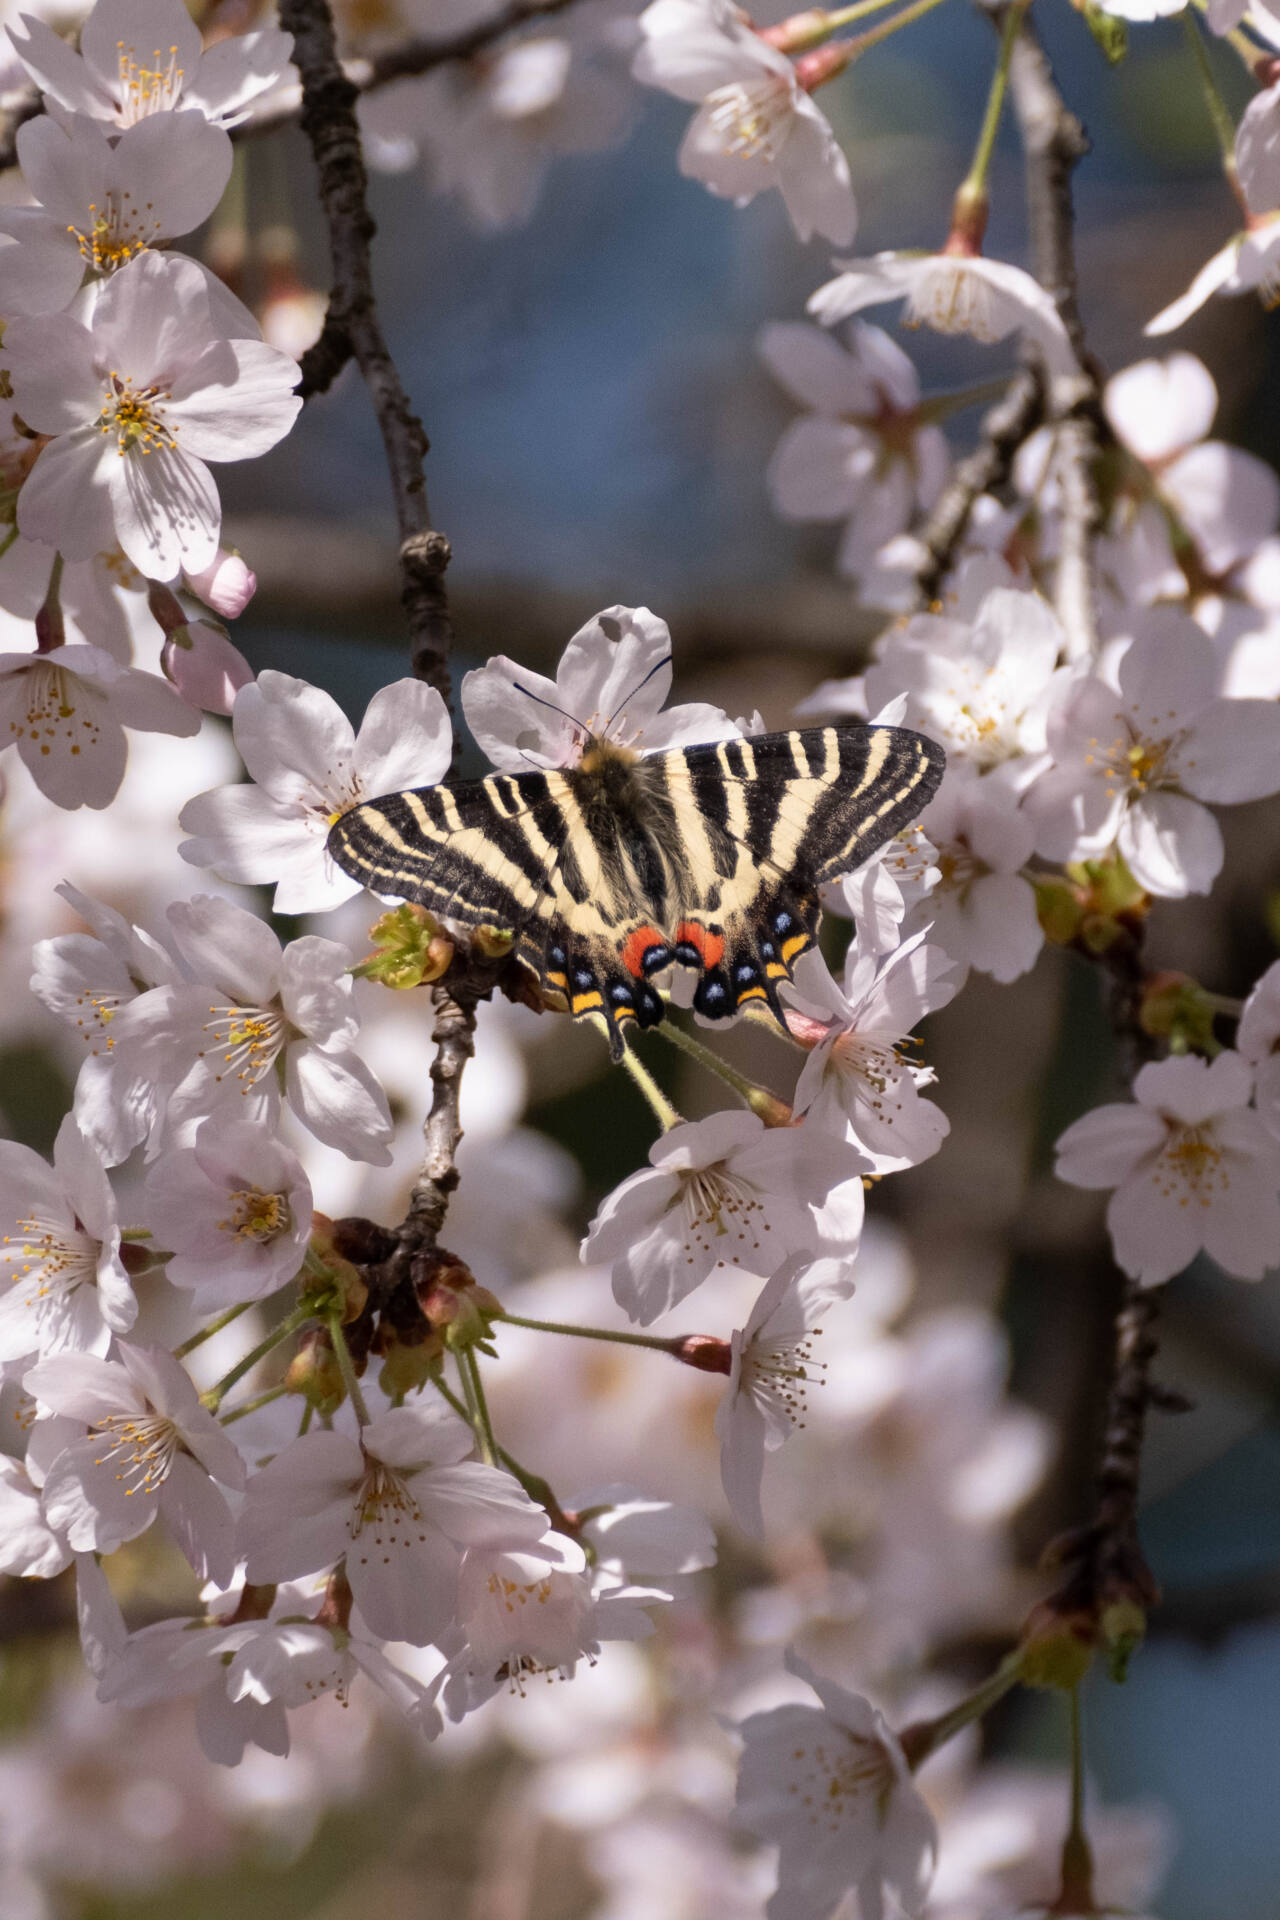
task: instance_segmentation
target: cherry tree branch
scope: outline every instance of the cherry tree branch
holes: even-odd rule
[[[1081,369],[1074,378],[1056,378],[1053,397],[1061,527],[1056,590],[1057,606],[1072,657],[1082,658],[1097,650],[1097,626],[1093,547],[1102,522],[1095,477],[1103,426],[1100,380],[1087,344],[1079,310],[1071,182],[1074,169],[1090,148],[1083,126],[1065,104],[1048,59],[1029,21],[1024,18],[1012,53],[1010,91],[1026,157],[1028,215],[1035,276],[1052,295]]]
[[[401,598],[410,631],[414,673],[448,696],[452,631],[443,577],[451,554],[448,539],[431,525],[423,465],[429,442],[420,421],[413,413],[381,327],[374,296],[370,247],[376,229],[368,207],[368,184],[355,108],[357,91],[338,60],[333,20],[326,0],[280,0],[280,24],[294,36],[294,57],[302,82],[301,125],[315,158],[322,205],[328,224],[334,279],[323,335],[303,361],[302,391],[306,392],[331,379],[348,354],[359,364],[377,417],[389,467],[400,538]]]
[[[936,599],[963,539],[978,498],[1007,482],[1018,450],[1042,422],[1044,411],[1044,383],[1037,370],[1028,365],[1017,374],[998,403],[984,416],[979,446],[960,462],[915,536],[926,552],[917,574],[919,599],[926,605]]]

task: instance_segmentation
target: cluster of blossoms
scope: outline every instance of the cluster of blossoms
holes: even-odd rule
[[[0,1570],[41,1581],[74,1570],[84,1659],[104,1708],[150,1710],[187,1697],[208,1757],[283,1756],[321,1707],[372,1692],[419,1737],[448,1749],[453,1723],[511,1730],[535,1681],[600,1666],[604,1713],[557,1688],[566,1734],[540,1790],[573,1807],[587,1768],[614,1763],[613,1833],[578,1822],[613,1914],[725,1908],[785,1920],[1067,1911],[1043,1871],[1050,1823],[1039,1780],[925,1763],[966,1717],[942,1681],[908,1683],[960,1631],[1010,1631],[1026,1605],[1007,1530],[1049,1455],[1043,1423],[1004,1397],[1005,1349],[989,1314],[952,1307],[906,1324],[902,1245],[866,1216],[867,1189],[938,1154],[950,1130],[916,1031],[980,973],[1005,984],[1031,971],[1047,941],[1101,958],[1136,936],[1152,902],[1208,894],[1225,859],[1216,809],[1280,794],[1280,485],[1262,463],[1213,439],[1214,382],[1191,355],[1133,365],[1105,385],[1096,634],[1065,617],[1071,413],[1087,375],[1055,299],[1024,271],[981,254],[987,144],[938,252],[851,258],[761,350],[803,412],[775,452],[768,483],[785,518],[844,523],[838,563],[866,603],[897,614],[861,674],[819,687],[804,710],[916,728],[946,747],[947,775],[920,818],[823,901],[853,936],[836,967],[809,951],[781,990],[792,1079],[782,1095],[709,1058],[740,1103],[689,1121],[648,1086],[661,1131],[642,1166],[601,1198],[572,1262],[573,1170],[519,1122],[528,1006],[485,1007],[446,1251],[407,1261],[402,1240],[431,1051],[387,1004],[448,974],[458,931],[407,909],[382,915],[374,956],[355,957],[368,902],[327,851],[332,822],[366,799],[447,779],[454,733],[439,693],[405,680],[374,697],[357,734],[329,693],[281,672],[252,673],[214,617],[243,607],[253,577],[224,550],[211,462],[265,454],[297,417],[296,366],[206,267],[168,247],[210,216],[231,174],[230,125],[287,85],[288,38],[272,29],[204,46],[177,0],[99,0],[74,51],[37,19],[11,37],[46,106],[17,133],[30,204],[1,212],[5,502],[0,601],[22,643],[0,658],[9,743],[59,807],[104,809],[126,780],[124,729],[195,739],[202,709],[229,716],[239,765],[185,781],[180,858],[210,891],[150,901],[136,916],[74,881],[57,890],[80,924],[36,945],[31,991],[74,1051],[75,1093],[51,1157],[0,1141],[0,1370],[17,1417],[0,1478]],[[777,185],[797,236],[852,246],[858,217],[848,163],[812,95],[863,49],[811,13],[762,33],[729,0],[656,0],[636,23],[596,0],[579,13],[366,99],[365,128],[384,165],[417,157],[491,227],[529,211],[547,157],[620,135],[630,100],[609,58],[694,107],[680,170],[739,205]],[[1169,1051],[1058,1140],[1060,1178],[1103,1191],[1116,1262],[1142,1286],[1171,1280],[1201,1252],[1246,1279],[1280,1262],[1280,962],[1238,1007],[1178,976],[1145,983],[1142,1031]],[[648,609],[610,606],[571,639],[552,681],[499,656],[462,681],[462,712],[494,769],[574,769],[602,739],[642,756],[759,731],[709,704],[670,706],[671,636]],[[907,320],[992,343],[1016,334],[1040,372],[1046,424],[1025,439],[1001,492],[978,498],[922,612],[923,525],[952,478],[942,403],[926,399],[908,355],[861,311],[904,300]],[[1271,284],[1276,87],[1252,102],[1235,145],[1251,225],[1148,330],[1168,331],[1210,291]],[[141,1538],[186,1561],[190,1608],[132,1629],[118,1600]],[[1158,1877],[1161,1823],[1131,1813],[1112,1874],[1101,1820],[1096,1901],[1133,1906]],[[716,1521],[751,1571],[728,1619],[696,1578],[717,1559]],[[633,1643],[685,1637],[713,1678],[655,1677]],[[554,1384],[571,1417],[547,1422],[547,1336],[570,1334]],[[737,1824],[777,1851],[776,1874],[730,1838],[734,1739]],[[308,922],[282,941],[241,888]],[[763,1547],[785,1514],[791,1551]],[[482,17],[463,5],[436,32]]]
[[[245,564],[220,546],[221,506],[209,464],[263,455],[287,434],[299,410],[296,363],[264,341],[255,318],[203,264],[169,248],[214,213],[233,169],[228,127],[286,72],[292,41],[274,28],[224,41],[208,53],[183,6],[104,0],[85,21],[77,53],[34,16],[9,33],[18,60],[43,92],[44,113],[20,126],[16,149],[31,202],[0,215],[1,461],[4,476],[0,595],[9,644],[0,659],[0,744],[14,747],[42,791],[61,806],[105,808],[118,793],[126,763],[125,729],[194,736],[202,708],[223,712],[250,671],[220,621],[241,612],[256,584]]]

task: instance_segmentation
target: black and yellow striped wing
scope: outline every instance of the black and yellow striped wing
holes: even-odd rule
[[[819,886],[857,867],[919,813],[941,781],[945,756],[933,742],[908,730],[844,725],[738,739],[640,758],[606,744],[590,747],[579,767],[438,785],[365,803],[342,816],[330,831],[329,848],[340,867],[379,893],[421,902],[443,920],[510,929],[520,956],[538,972],[547,999],[578,1016],[601,1015],[617,1054],[627,1022],[650,1026],[662,1017],[663,1003],[650,981],[675,963],[698,971],[694,1008],[715,1021],[761,1002],[781,1019],[776,987],[816,937]]]

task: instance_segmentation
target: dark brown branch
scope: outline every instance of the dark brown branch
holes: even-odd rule
[[[531,20],[555,14],[574,4],[574,0],[514,0],[498,13],[453,36],[410,37],[369,57],[357,57],[344,61],[341,68],[358,93],[372,92],[400,79],[422,75],[455,61],[472,58]],[[229,130],[235,140],[275,131],[294,122],[299,118],[300,90],[290,95],[287,91]],[[40,91],[33,86],[10,107],[0,127],[0,171],[17,164],[16,136],[20,127],[43,111]]]
[[[294,36],[294,58],[302,80],[301,128],[310,142],[318,173],[320,196],[329,229],[334,278],[322,342],[325,366],[338,364],[341,340],[345,340],[364,377],[379,424],[390,473],[400,538],[401,598],[410,629],[414,673],[448,696],[448,657],[452,635],[443,577],[451,553],[446,537],[431,526],[423,466],[429,442],[420,421],[414,415],[383,334],[374,297],[370,248],[375,229],[368,207],[367,178],[355,109],[357,91],[338,60],[332,16],[325,0],[281,0],[280,24]],[[318,366],[314,361],[304,374],[314,380]]]
[[[1074,169],[1090,148],[1083,126],[1065,105],[1048,59],[1025,17],[1012,53],[1010,91],[1026,157],[1028,215],[1035,276],[1052,295],[1081,369],[1075,378],[1060,377],[1054,381],[1053,405],[1061,524],[1056,589],[1057,607],[1073,658],[1085,657],[1097,648],[1097,625],[1092,548],[1102,523],[1096,481],[1102,422],[1100,377],[1088,349],[1078,305],[1071,181]]]
[[[1044,409],[1044,384],[1036,371],[1028,366],[1015,375],[1002,399],[984,416],[979,446],[958,465],[916,536],[925,549],[926,558],[917,572],[919,599],[926,605],[936,599],[966,532],[978,497],[1003,485],[1008,480],[1018,449],[1041,423]]]

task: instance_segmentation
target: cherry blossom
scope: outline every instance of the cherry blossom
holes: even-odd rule
[[[382,137],[404,135],[423,148],[432,186],[457,195],[478,226],[492,231],[523,223],[532,213],[554,157],[608,147],[624,135],[631,117],[632,101],[623,76],[593,56],[602,37],[590,18],[560,33],[531,35],[501,46],[476,61],[450,63],[421,84],[403,89],[399,100],[371,104],[368,122]]]
[[[71,1116],[63,1120],[55,1142],[53,1168],[29,1148],[15,1141],[0,1141],[0,1276],[9,1283],[0,1303],[0,1363],[71,1351],[105,1354],[114,1333],[127,1332],[137,1316],[137,1303],[120,1255],[121,1238],[115,1200],[101,1162]]]
[[[1222,864],[1222,837],[1204,802],[1232,805],[1280,790],[1280,707],[1269,701],[1218,698],[1218,668],[1213,645],[1198,624],[1171,609],[1155,609],[1134,622],[1136,636],[1120,658],[1116,686],[1095,673],[1066,684],[1048,719],[1047,738],[1054,764],[1028,793],[1025,804],[1035,825],[1037,850],[1050,860],[1077,858],[1117,844],[1135,879],[1152,894],[1173,897],[1208,891]]]
[[[671,685],[671,644],[668,626],[646,608],[614,606],[599,613],[570,639],[561,658],[554,683],[501,655],[463,677],[461,695],[463,710],[473,736],[495,766],[509,772],[578,764],[589,739],[606,740],[646,753],[692,743],[737,738],[739,730],[718,707],[697,703],[662,710]]]
[[[1249,1106],[1253,1077],[1248,1063],[1236,1052],[1222,1052],[1212,1062],[1193,1056],[1175,1057],[1143,1067],[1134,1080],[1134,1103],[1105,1105],[1083,1116],[1057,1142],[1057,1176],[1075,1186],[1115,1189],[1107,1209],[1107,1223],[1119,1265],[1145,1287],[1173,1278],[1203,1249],[1228,1272],[1255,1280],[1280,1262],[1280,1144]]]
[[[805,242],[816,232],[838,246],[849,245],[856,229],[857,210],[846,160],[827,120],[804,89],[794,63],[753,30],[732,0],[655,0],[639,17],[644,39],[632,65],[636,78],[699,107],[679,151],[680,172],[743,206],[764,190],[777,185],[796,233]]]
[[[226,338],[213,311],[207,277],[193,261],[146,251],[115,272],[97,297],[89,326],[65,313],[13,320],[6,329],[5,348],[16,404],[30,427],[49,437],[18,497],[18,523],[23,533],[78,561],[117,543],[146,576],[170,579],[180,567],[195,573],[214,560],[222,513],[208,462],[243,459],[265,454],[289,430],[302,402],[291,392],[299,377],[296,363],[258,338]]]
[[[795,1429],[804,1427],[810,1386],[823,1384],[826,1365],[815,1357],[818,1320],[832,1304],[832,1294],[823,1281],[826,1262],[809,1268],[800,1260],[788,1260],[766,1284],[742,1328],[732,1334],[730,1381],[716,1414],[716,1432],[721,1444],[721,1473],[725,1492],[738,1525],[756,1537],[765,1535],[760,1493],[765,1453],[779,1448]]]
[[[838,560],[841,573],[856,579],[871,568],[880,549],[932,503],[942,489],[950,461],[944,434],[921,414],[919,380],[912,362],[882,329],[856,322],[850,330],[848,349],[813,325],[776,322],[763,330],[759,351],[776,379],[808,412],[787,430],[772,456],[767,480],[776,510],[789,520],[847,520]]]
[[[275,1063],[282,1062],[284,1099],[307,1128],[343,1153],[381,1166],[390,1160],[391,1121],[384,1093],[352,1045],[358,1029],[348,948],[316,936],[304,936],[283,948],[270,929],[253,915],[216,896],[201,895],[169,909],[170,936],[193,985],[157,987],[135,1001],[116,1027],[116,1073],[138,1073],[164,1091],[159,1138],[169,1137],[211,1114],[249,1119],[270,1127],[279,1111],[282,1094]]]
[[[12,1577],[50,1578],[65,1570],[74,1556],[61,1532],[51,1527],[44,1513],[40,1491],[24,1463],[6,1455],[0,1457],[0,1572]]]
[[[460,1556],[469,1546],[519,1549],[537,1542],[547,1527],[546,1516],[508,1474],[465,1458],[473,1444],[469,1428],[445,1408],[416,1403],[391,1410],[363,1429],[359,1442],[337,1432],[311,1432],[293,1443],[249,1481],[241,1524],[241,1547],[251,1582],[286,1580],[325,1570],[343,1557],[356,1603],[370,1630],[384,1638],[423,1645],[437,1638],[455,1617]]]
[[[1280,1138],[1280,962],[1276,962],[1264,972],[1245,1002],[1237,1030],[1236,1044],[1241,1057],[1253,1067],[1255,1105],[1260,1118],[1272,1134]]]
[[[793,1704],[749,1716],[740,1727],[744,1742],[737,1792],[737,1818],[761,1838],[779,1846],[778,1886],[766,1909],[770,1920],[829,1920],[852,1887],[866,1920],[884,1914],[886,1890],[907,1920],[914,1920],[925,1908],[938,1840],[933,1817],[914,1785],[901,1748],[880,1714],[865,1700],[815,1673],[792,1652],[786,1665],[817,1694],[821,1707]]]
[[[152,1165],[146,1182],[146,1215],[155,1241],[170,1251],[165,1273],[174,1285],[192,1291],[192,1306],[200,1313],[214,1313],[246,1301],[264,1298],[298,1275],[312,1230],[312,1191],[298,1159],[261,1127],[250,1122],[222,1118],[199,1127],[192,1146],[171,1149]]]
[[[887,251],[868,258],[836,263],[841,272],[809,298],[808,309],[824,326],[830,326],[867,307],[907,299],[906,325],[925,324],[943,333],[965,333],[988,345],[1019,331],[1036,345],[1052,373],[1072,373],[1076,359],[1052,295],[1026,272],[1007,263],[964,252],[914,253]]]
[[[75,237],[49,220],[41,209],[31,206],[0,208],[0,283],[3,287],[0,308],[5,317],[57,312],[66,308],[78,292],[84,276],[84,263]]]
[[[853,1253],[861,1229],[863,1176],[869,1164],[859,1151],[810,1127],[767,1128],[752,1112],[731,1111],[672,1127],[650,1148],[650,1166],[630,1176],[607,1197],[596,1214],[581,1248],[583,1260],[612,1262],[613,1295],[635,1321],[647,1325],[679,1303],[721,1263],[767,1276],[791,1253],[826,1251],[821,1210],[837,1209],[838,1251]]]
[[[1178,329],[1216,293],[1235,294],[1256,290],[1264,301],[1269,298],[1280,271],[1280,212],[1259,216],[1249,228],[1236,234],[1196,275],[1187,291],[1148,322],[1144,330],[1148,336],[1159,336]]]
[[[189,737],[200,731],[200,716],[178,693],[155,675],[122,665],[100,648],[76,643],[57,647],[48,652],[0,653],[0,746],[12,744],[44,796],[67,809],[108,807],[119,790],[127,762],[126,728]]]
[[[1033,887],[1021,872],[1032,854],[1036,832],[1030,819],[1015,806],[1016,792],[999,770],[981,776],[961,765],[950,768],[941,789],[921,815],[920,826],[934,848],[940,879],[904,924],[904,931],[915,930],[914,921],[931,926],[931,937],[961,969],[975,968],[1006,984],[1033,966],[1043,944]]]
[[[84,1424],[89,1432],[60,1451],[45,1477],[43,1497],[46,1516],[76,1550],[109,1553],[146,1530],[160,1513],[199,1576],[226,1584],[232,1574],[234,1522],[218,1483],[237,1490],[245,1486],[245,1465],[231,1439],[201,1404],[196,1388],[177,1360],[164,1349],[120,1344],[117,1361],[69,1353],[42,1361],[26,1374],[24,1384],[53,1414]]]
[[[982,770],[1020,760],[1014,779],[1031,780],[1044,764],[1046,718],[1054,693],[1068,672],[1057,665],[1064,650],[1064,635],[1054,611],[1037,593],[998,586],[985,595],[971,621],[950,615],[920,614],[890,632],[865,677],[865,701],[874,709],[903,689],[908,695],[905,724],[922,729],[946,746],[951,766],[960,757]]]
[[[111,274],[141,252],[199,226],[216,208],[232,170],[231,138],[197,111],[156,115],[126,129],[112,141],[100,122],[77,115],[59,121],[47,113],[21,127],[16,140],[25,182],[55,230],[72,235],[85,268],[96,274]]]
[[[204,52],[200,33],[180,0],[99,0],[84,22],[77,54],[38,18],[22,14],[25,37],[10,27],[8,35],[27,70],[40,88],[63,108],[124,128],[179,107],[194,108],[208,118],[229,125],[244,117],[251,102],[281,79],[289,62],[293,37],[273,28],[223,39]]]
[[[276,882],[275,911],[285,913],[316,912],[335,907],[361,891],[361,884],[336,867],[325,846],[333,818],[361,802],[402,788],[432,785],[448,772],[453,746],[450,718],[439,692],[416,680],[398,680],[377,693],[370,702],[358,737],[332,696],[289,675],[269,670],[237,694],[232,727],[237,747],[254,784],[220,787],[187,802],[179,823],[193,836],[179,850],[193,865],[212,868],[224,879],[249,883]]]
[[[871,860],[843,879],[825,902],[834,912],[852,916],[858,952],[872,954],[890,953],[899,944],[903,922],[921,906],[941,878],[937,852],[917,821],[893,837]]]
[[[948,1004],[958,988],[955,965],[939,947],[926,945],[923,929],[886,956],[851,949],[843,992],[817,953],[806,954],[797,965],[794,986],[788,988],[787,1029],[810,1049],[792,1100],[793,1110],[811,1126],[845,1136],[866,1156],[877,1176],[917,1164],[937,1151],[950,1128],[944,1114],[918,1091],[934,1080],[933,1070],[908,1058],[912,1030],[924,1016]]]

